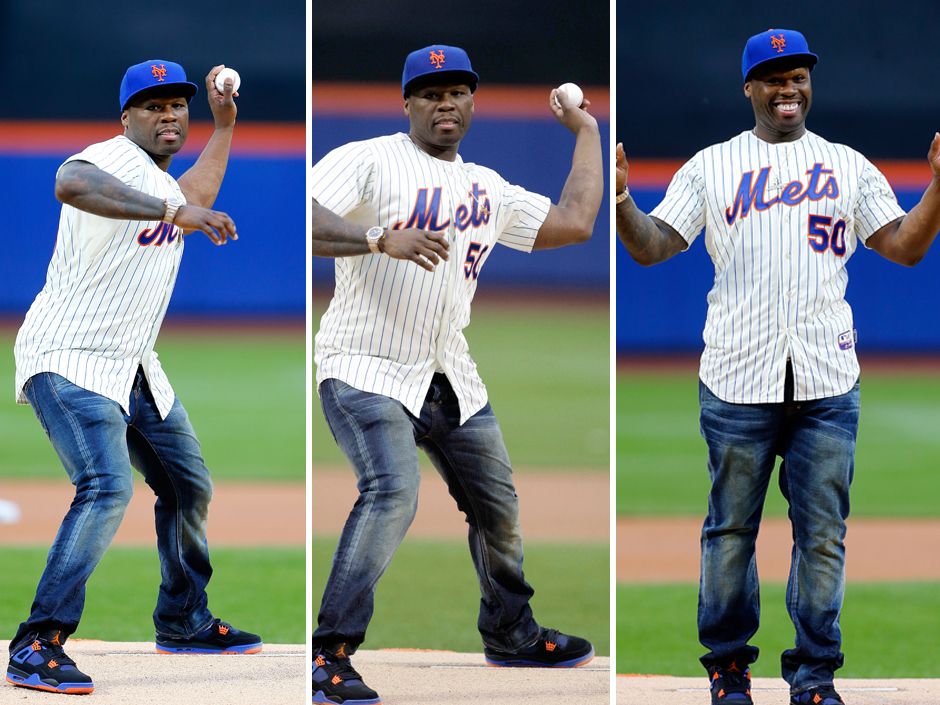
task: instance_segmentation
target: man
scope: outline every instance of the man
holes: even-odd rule
[[[572,167],[558,204],[506,182],[494,171],[461,161],[457,148],[470,127],[478,78],[465,51],[454,46],[434,45],[411,53],[405,61],[402,86],[409,132],[348,144],[331,152],[313,168],[314,254],[336,257],[336,291],[316,339],[317,385],[325,415],[335,438],[357,472],[360,495],[345,525],[321,604],[314,638],[313,702],[357,704],[380,702],[352,668],[348,658],[364,639],[373,608],[373,590],[414,517],[419,480],[417,447],[427,452],[468,521],[470,549],[483,591],[478,624],[487,661],[496,666],[579,666],[594,656],[588,641],[539,627],[528,604],[534,590],[524,581],[517,504],[506,447],[463,334],[480,270],[497,243],[525,251],[576,244],[589,238],[604,193],[598,123],[579,106],[549,104],[556,118],[576,136]]]
[[[197,90],[177,63],[153,59],[127,68],[120,90],[122,134],[69,158],[57,172],[55,193],[63,204],[57,240],[46,282],[26,316],[15,343],[17,402],[31,405],[77,490],[54,542],[29,615],[11,641],[7,680],[15,685],[53,692],[90,693],[94,684],[62,650],[67,637],[77,629],[84,604],[85,584],[117,531],[133,489],[132,463],[156,494],[155,515],[162,578],[154,618],[158,652],[253,653],[261,650],[261,638],[215,619],[208,608],[205,589],[212,573],[205,536],[211,480],[186,411],[174,394],[153,347],[171,295],[183,251],[183,232],[202,231],[218,246],[237,238],[235,225],[227,214],[211,210],[225,173],[236,116],[231,80],[220,93],[213,81],[223,65],[212,68],[205,83],[216,128],[196,163],[177,182],[166,170],[188,136],[188,103]]]
[[[834,705],[843,702],[833,687],[833,674],[843,663],[839,622],[844,590],[844,541],[859,411],[858,367],[851,311],[844,297],[847,282],[846,263],[860,242],[889,260],[910,266],[923,258],[940,227],[940,133],[934,137],[927,157],[934,176],[920,203],[905,216],[883,175],[859,153],[807,131],[804,124],[812,102],[811,71],[818,60],[801,33],[776,28],[749,38],[742,57],[744,93],[751,101],[756,127],[697,154],[676,173],[662,203],[647,216],[634,205],[627,189],[628,166],[621,144],[617,149],[617,231],[634,259],[645,266],[661,262],[688,248],[702,229],[716,271],[704,333],[705,345],[700,368],[701,431],[707,443],[711,490],[702,535],[702,562],[698,620],[700,642],[710,651],[701,659],[710,676],[712,703],[750,704],[749,669],[759,650],[747,643],[758,629],[759,605],[754,547],[767,487],[777,454],[782,458],[779,483],[789,504],[794,540],[786,604],[796,630],[795,647],[782,655],[782,672],[790,687],[792,705]]]

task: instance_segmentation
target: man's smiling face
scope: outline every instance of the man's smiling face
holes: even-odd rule
[[[790,62],[773,62],[769,67],[755,69],[744,86],[745,95],[750,99],[755,116],[757,136],[770,142],[790,141],[797,139],[805,133],[805,121],[812,102],[812,87],[809,68],[805,66],[795,66]]]

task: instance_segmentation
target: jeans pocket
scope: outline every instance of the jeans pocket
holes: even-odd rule
[[[320,384],[320,398],[321,408],[328,427],[335,442],[338,442],[337,434],[330,420],[330,415],[327,410],[327,404],[334,408],[338,405],[338,394],[340,390],[336,387],[341,384],[348,386],[338,380],[329,377]]]
[[[41,410],[41,404],[37,403],[37,390],[35,389],[34,380],[42,375],[48,376],[50,373],[40,373],[28,379],[24,385],[23,392],[27,399],[29,404],[47,437],[51,438],[49,428]]]

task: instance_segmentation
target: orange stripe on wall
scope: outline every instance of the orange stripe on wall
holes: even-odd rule
[[[312,90],[312,108],[314,115],[341,116],[395,117],[402,115],[402,98],[400,84],[380,83],[350,83],[314,82]],[[548,97],[553,86],[522,86],[489,84],[481,83],[474,95],[475,113],[481,117],[512,118],[537,118],[554,119],[549,110]],[[610,93],[608,87],[584,87],[584,94],[592,104],[588,111],[599,119],[609,120]]]
[[[645,159],[629,160],[628,154],[629,168],[629,185],[639,188],[665,188],[684,162],[677,160],[651,160]],[[930,182],[932,174],[928,165],[923,161],[887,160],[873,161],[894,188],[905,189],[925,189]]]
[[[0,121],[0,153],[11,154],[71,154],[80,151],[90,144],[103,141],[122,133],[121,123],[116,120],[89,122],[28,121]],[[305,156],[305,129],[302,123],[243,123],[236,126],[231,153],[238,155]],[[180,154],[198,154],[205,145],[214,128],[209,122],[195,122],[190,125],[189,137]]]

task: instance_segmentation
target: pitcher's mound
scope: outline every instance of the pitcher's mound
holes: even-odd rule
[[[81,670],[91,676],[95,685],[94,692],[87,696],[67,696],[41,692],[0,682],[0,704],[86,705],[193,705],[200,703],[215,705],[262,705],[268,703],[304,703],[305,683],[309,679],[304,645],[265,644],[262,653],[253,655],[169,655],[156,653],[152,642],[136,643],[70,639],[65,650]],[[5,673],[8,641],[1,641],[0,648]]]
[[[835,681],[836,689],[847,703],[854,705],[940,705],[940,680],[922,679],[842,679],[837,677]],[[616,703],[620,705],[707,705],[710,701],[707,679],[704,675],[700,678],[682,678],[667,676],[618,676]],[[788,686],[782,679],[768,678],[755,678],[752,683],[752,695],[755,705],[780,705],[788,702]]]
[[[384,705],[544,705],[563,702],[581,705],[610,705],[610,658],[597,657],[583,667],[571,669],[529,668],[499,668],[486,666],[482,653],[470,654],[442,651],[384,649],[372,651],[358,651],[352,661],[368,685],[378,691]]]

